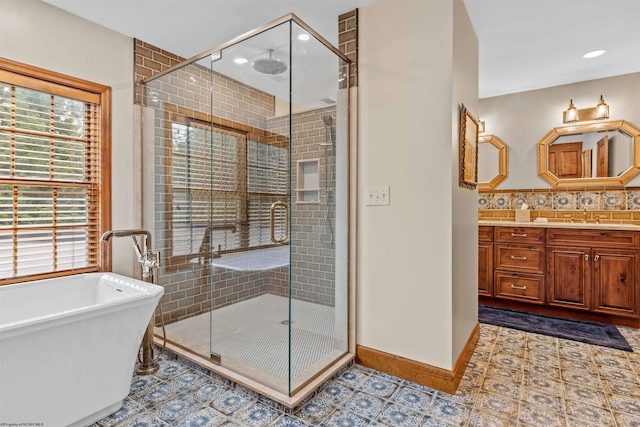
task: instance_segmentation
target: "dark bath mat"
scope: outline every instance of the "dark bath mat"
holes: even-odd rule
[[[582,342],[622,350],[633,352],[630,346],[614,325],[560,318],[556,317],[479,305],[479,322],[516,329],[524,331]]]

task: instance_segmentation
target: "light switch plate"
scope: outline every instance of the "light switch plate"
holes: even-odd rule
[[[390,186],[381,186],[379,187],[367,187],[366,198],[366,206],[386,206],[390,205]]]

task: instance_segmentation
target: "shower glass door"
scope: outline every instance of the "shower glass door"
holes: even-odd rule
[[[290,392],[294,392],[347,352],[348,316],[347,270],[348,260],[348,89],[346,64],[336,54],[302,26],[291,22],[291,48],[292,52],[291,75],[291,196],[290,215],[291,233],[290,238],[291,266],[289,280],[290,316]]]
[[[229,144],[228,138],[222,138],[224,148],[212,154],[211,211],[209,226],[212,239],[210,281],[211,304],[210,317],[210,350],[213,359],[225,367],[288,395],[290,374],[289,351],[289,290],[290,264],[291,150],[289,104],[291,74],[290,23],[286,22],[226,48],[210,57],[211,80],[213,88],[211,99],[212,136],[220,129],[239,135]]]

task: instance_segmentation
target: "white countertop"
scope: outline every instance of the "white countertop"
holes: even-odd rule
[[[640,231],[640,225],[626,224],[610,224],[582,223],[578,221],[574,223],[564,222],[532,222],[500,221],[480,220],[477,222],[481,226],[492,226],[515,227],[525,227],[548,228],[594,229],[597,230],[617,230]]]

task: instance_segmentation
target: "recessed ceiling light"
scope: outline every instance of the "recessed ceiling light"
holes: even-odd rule
[[[583,58],[588,59],[597,57],[602,55],[606,53],[608,51],[605,49],[598,49],[596,50],[590,51],[583,54],[582,57]]]
[[[245,58],[239,57],[240,58],[235,58],[234,61],[237,64],[244,64],[248,62],[249,61]]]
[[[298,34],[298,39],[302,41],[305,41],[309,40],[310,36],[308,34],[304,33],[299,35]]]

